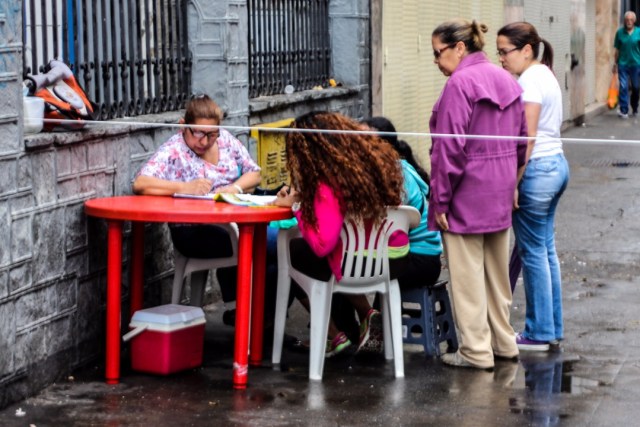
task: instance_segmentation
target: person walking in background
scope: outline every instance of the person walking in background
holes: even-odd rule
[[[619,106],[618,116],[624,119],[629,118],[629,105],[630,103],[633,117],[637,117],[638,111],[640,88],[640,32],[635,25],[636,19],[636,14],[632,11],[627,11],[624,16],[624,25],[618,29],[615,35],[614,42],[615,54],[614,52],[615,62],[613,66],[613,73],[618,72],[619,84],[619,98],[618,102]],[[629,89],[631,93],[629,98]]]
[[[534,26],[525,22],[515,22],[502,27],[497,34],[497,48],[500,61],[504,69],[519,77],[518,82],[523,89],[522,94],[530,139],[527,148],[527,163],[519,171],[518,197],[513,214],[513,226],[519,255],[523,268],[523,277],[526,299],[526,317],[524,331],[515,337],[520,350],[548,351],[550,342],[554,344],[563,338],[561,273],[555,246],[555,213],[559,200],[567,186],[569,178],[569,167],[564,155],[560,136],[563,114],[561,89],[553,72],[553,50],[550,44],[539,36]],[[540,49],[544,47],[540,61]]]
[[[450,289],[455,321],[460,335],[459,350],[455,353],[442,354],[442,361],[449,365],[485,369],[494,367],[496,357],[515,360],[519,354],[509,320],[512,298],[508,277],[509,232],[518,168],[525,163],[526,141],[511,137],[526,137],[527,131],[524,110],[520,97],[522,90],[508,73],[490,62],[483,51],[486,26],[475,21],[456,19],[441,24],[432,33],[434,61],[444,75],[449,77],[433,109],[429,125],[433,134],[450,134],[432,138],[431,161],[431,196],[429,206],[429,229],[442,231],[451,285]],[[487,135],[487,138],[467,138],[463,135]],[[492,134],[506,138],[491,138]]]

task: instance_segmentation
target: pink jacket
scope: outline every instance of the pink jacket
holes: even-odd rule
[[[429,230],[438,230],[434,214],[446,212],[450,232],[461,234],[478,234],[495,232],[507,229],[511,226],[512,205],[516,186],[517,168],[524,164],[527,143],[525,139],[520,140],[491,138],[476,139],[454,136],[433,137],[431,157],[431,195],[429,205]],[[441,134],[472,135],[528,136],[523,104],[520,99],[522,90],[513,77],[506,71],[489,62],[483,51],[466,55],[447,81],[440,97],[434,106],[430,122],[430,132]]]
[[[301,234],[315,254],[320,257],[326,257],[330,268],[338,282],[342,279],[342,263],[343,247],[340,235],[344,220],[344,216],[340,201],[341,197],[334,192],[328,185],[321,183],[314,198],[314,207],[317,219],[317,227],[313,228],[304,222],[302,218],[302,213],[299,209],[294,215],[297,219]],[[407,255],[409,247],[409,236],[405,233],[394,233],[390,239],[389,246],[396,248],[395,253]]]

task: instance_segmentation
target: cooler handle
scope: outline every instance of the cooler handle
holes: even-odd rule
[[[123,341],[127,342],[128,341],[141,333],[148,328],[148,325],[143,325],[145,326],[140,326],[134,329],[127,333],[122,337]]]

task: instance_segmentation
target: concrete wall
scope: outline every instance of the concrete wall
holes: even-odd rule
[[[511,0],[505,0],[505,22],[525,20],[535,25],[540,35],[548,40],[554,46],[554,70],[563,91],[564,121],[581,120],[590,105],[591,108],[606,101],[613,60],[613,38],[619,23],[619,0],[572,0],[571,2]],[[571,68],[572,54],[579,62],[577,67]]]
[[[0,176],[0,407],[30,395],[90,361],[103,360],[106,266],[106,226],[104,221],[86,218],[83,211],[83,201],[96,197],[129,194],[131,178],[153,151],[173,133],[175,129],[150,126],[94,125],[77,132],[24,136],[22,130],[22,78],[16,70],[22,70],[22,1],[3,0],[0,6]],[[368,35],[362,36],[362,30],[368,28],[368,1],[332,0],[330,12],[333,53],[333,77],[344,83],[344,87],[318,92],[301,92],[290,98],[270,97],[248,100],[248,57],[246,0],[192,0],[188,7],[189,43],[194,59],[192,74],[193,92],[209,92],[227,112],[226,124],[238,126],[277,120],[317,109],[340,111],[359,118],[369,115]],[[152,224],[145,228],[145,307],[169,302],[173,270],[172,251],[166,224]],[[128,313],[128,262],[130,225],[125,225],[123,279],[123,313]],[[137,122],[176,123],[181,112],[135,118]],[[251,146],[246,129],[237,134]],[[125,328],[129,319],[123,318]]]
[[[619,2],[618,0],[596,0],[595,5],[596,10],[595,14],[596,18],[595,51],[595,68],[596,78],[595,97],[597,102],[605,103],[607,99],[611,76],[612,66],[614,62],[614,52],[613,43],[616,31],[621,24]]]

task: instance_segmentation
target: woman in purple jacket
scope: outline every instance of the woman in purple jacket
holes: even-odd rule
[[[518,352],[513,329],[509,321],[509,312],[512,300],[508,276],[509,234],[518,167],[524,164],[527,140],[510,137],[526,137],[527,130],[520,87],[508,73],[490,62],[482,50],[487,27],[474,21],[458,19],[443,23],[433,31],[432,42],[436,64],[444,75],[449,77],[438,100],[434,106],[430,122],[431,133],[441,135],[432,137],[431,162],[431,180],[432,190],[429,209],[429,228],[442,231],[450,276],[452,303],[460,339],[459,351],[442,355],[443,362],[449,365],[492,370],[495,357],[517,360]]]

